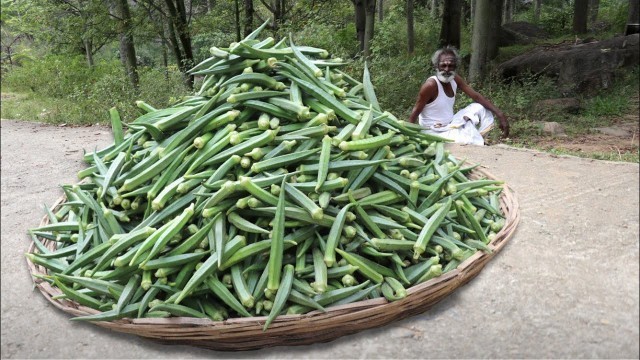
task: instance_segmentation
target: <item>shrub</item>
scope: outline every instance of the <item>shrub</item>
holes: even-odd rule
[[[119,110],[124,121],[130,121],[140,115],[135,105],[135,100],[143,100],[152,105],[161,108],[169,106],[171,97],[179,97],[189,93],[183,81],[182,74],[174,67],[166,69],[143,67],[139,69],[140,81],[138,92],[134,90],[117,60],[97,62],[93,68],[88,67],[82,56],[67,58],[51,55],[36,61],[30,61],[19,67],[14,67],[2,77],[3,90],[29,94],[28,99],[46,110],[27,119],[55,123],[86,124],[109,122],[108,110],[114,106]]]
[[[101,77],[118,69],[120,65],[114,61],[108,62],[104,61],[98,63],[92,68],[88,67],[83,56],[77,56],[73,57],[57,55],[49,55],[39,59],[25,62],[22,66],[13,68],[4,75],[2,81],[4,86],[14,91],[25,92],[30,91],[56,98],[62,98],[79,90],[75,89],[81,84],[91,84]]]
[[[407,55],[394,57],[381,57],[373,59],[369,67],[372,77],[372,81],[379,101],[382,108],[389,111],[398,117],[407,120],[414,105],[417,95],[422,84],[432,74],[429,53],[411,56]]]
[[[304,44],[304,45],[317,47],[325,49],[330,52],[333,57],[339,57],[345,59],[354,57],[359,52],[355,26],[353,23],[343,24],[325,24],[310,22],[294,36],[294,42],[299,45]]]

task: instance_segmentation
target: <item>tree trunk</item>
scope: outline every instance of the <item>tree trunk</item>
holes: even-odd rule
[[[162,38],[162,49],[163,65],[165,72],[165,80],[169,80],[168,58],[168,50],[167,52],[168,45],[166,39]]]
[[[241,35],[240,15],[239,0],[234,0],[234,13],[235,25],[236,41],[238,42],[242,40]]]
[[[357,38],[359,42],[359,50],[364,51],[366,14],[365,11],[365,0],[352,0],[354,5],[355,17],[355,23]]]
[[[374,28],[376,11],[376,0],[365,0],[365,22],[364,55],[365,59],[369,58],[371,54],[370,46],[374,33]]]
[[[460,47],[460,28],[461,6],[461,0],[448,0],[443,3],[443,14],[441,23],[441,27],[439,39],[439,46],[442,47],[449,45],[454,46],[459,49]]]
[[[502,21],[503,23],[507,23],[511,22],[511,18],[512,14],[511,10],[512,2],[511,0],[504,0],[503,3]]]
[[[501,31],[502,19],[502,7],[503,3],[500,1],[491,1],[491,26],[489,35],[486,40],[487,54],[487,61],[493,59],[497,57],[499,51],[498,40],[498,35]]]
[[[482,81],[485,75],[487,61],[487,44],[491,35],[491,30],[494,14],[492,14],[493,7],[491,5],[492,0],[475,0],[475,14],[473,24],[472,44],[471,45],[472,49],[469,72],[469,80],[473,83]]]
[[[89,39],[84,38],[83,41],[85,50],[85,54],[88,66],[91,68],[94,66],[93,54],[92,50],[92,41]]]
[[[589,23],[593,26],[597,20],[599,10],[599,6],[600,0],[589,0],[588,8],[589,12]]]
[[[172,21],[168,21],[167,24],[168,30],[167,32],[169,44],[170,44],[177,64],[179,65],[183,63],[183,55],[177,38],[175,29]]]
[[[473,24],[475,17],[476,4],[476,0],[469,0],[470,2],[470,21],[472,25],[474,25]]]
[[[129,6],[127,0],[116,0],[115,7],[119,18],[118,29],[120,40],[120,46],[119,48],[121,60],[125,66],[125,72],[135,90],[137,89],[139,84],[139,79],[137,69],[136,55],[131,25],[131,18]]]
[[[175,5],[172,0],[165,0],[168,10],[171,22],[173,23],[173,28],[180,42],[183,54],[180,57],[180,61],[178,65],[182,73],[185,74],[185,84],[192,90],[194,78],[192,75],[187,75],[187,71],[194,65],[194,60],[190,36],[187,19],[186,9],[184,5],[184,0],[175,0]],[[178,53],[180,53],[180,49],[178,47]]]
[[[378,13],[378,18],[380,22],[382,22],[384,17],[383,0],[376,0],[378,1],[377,5]]]
[[[587,32],[588,7],[589,0],[574,0],[574,5],[573,28],[573,34],[583,34]]]
[[[436,0],[431,0],[430,11],[431,9],[431,15],[434,19],[437,15],[438,17],[438,9],[437,11],[438,5],[438,1]]]
[[[245,37],[250,34],[253,30],[253,21],[254,13],[253,0],[244,0],[244,11],[245,15],[244,22],[244,35]]]
[[[634,34],[640,32],[640,5],[638,0],[629,0],[629,6],[628,19],[625,31],[625,35],[629,35]]]
[[[282,16],[283,18],[283,9],[282,2],[279,0],[274,0],[273,3],[273,10],[274,8],[273,15],[274,13],[273,22],[273,27],[275,31],[277,31],[282,23],[283,21]]]
[[[518,13],[517,12],[517,4],[516,0],[510,0],[509,19],[510,22],[513,21],[514,14]]]
[[[406,4],[407,8],[407,23],[408,53],[413,55],[415,44],[414,21],[414,0],[407,0]]]
[[[536,0],[535,3],[535,7],[533,11],[533,19],[534,19],[536,23],[540,21],[540,11],[542,7],[542,0]]]
[[[466,26],[471,23],[470,14],[471,16],[471,1],[469,0],[463,0],[462,2],[461,17],[461,24],[462,26]]]

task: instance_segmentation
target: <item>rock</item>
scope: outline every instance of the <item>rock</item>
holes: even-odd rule
[[[547,38],[548,34],[541,28],[534,24],[526,22],[510,22],[502,25],[498,40],[499,46],[509,46],[519,44],[531,44],[534,40],[539,39]]]
[[[543,125],[542,132],[545,134],[553,136],[566,136],[563,126],[556,122],[544,122]]]
[[[577,114],[582,108],[580,101],[576,98],[558,98],[556,99],[548,99],[539,101],[534,104],[534,109],[537,113],[541,113],[542,115],[549,114],[566,113],[573,114]]]
[[[614,127],[602,127],[598,128],[593,129],[603,134],[608,135],[620,137],[630,137],[631,133],[631,132],[625,129],[618,128]]]
[[[626,36],[620,36],[604,40],[585,43],[576,41],[567,42],[560,44],[543,46],[509,60],[498,66],[503,78],[508,79],[516,78],[520,75],[533,73],[548,76],[556,80],[559,89],[565,96],[577,93],[586,93],[600,89],[610,88],[615,79],[615,73],[622,68],[636,66],[640,60],[639,42],[640,33]]]

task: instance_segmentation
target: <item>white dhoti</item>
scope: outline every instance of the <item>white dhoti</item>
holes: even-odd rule
[[[494,118],[493,113],[478,103],[473,103],[457,112],[447,124],[446,122],[432,124],[429,128],[424,130],[424,132],[452,140],[458,143],[465,144],[484,145],[484,141],[483,136],[491,130],[494,126]]]

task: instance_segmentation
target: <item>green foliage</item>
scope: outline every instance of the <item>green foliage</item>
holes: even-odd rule
[[[92,69],[88,68],[85,59],[81,56],[48,55],[43,58],[27,62],[22,66],[12,68],[2,79],[3,86],[17,92],[33,92],[55,98],[62,98],[80,91],[82,87],[88,87],[98,79],[106,74],[120,71],[120,64],[116,62],[100,62]]]
[[[7,26],[16,34],[30,34],[34,36],[38,44],[46,48],[48,52],[76,55],[84,53],[84,41],[91,42],[94,47],[109,41],[115,39],[114,27],[115,23],[110,16],[108,8],[102,0],[69,0],[65,1],[47,0],[39,1],[15,1],[2,3],[3,13],[8,9],[8,13],[3,22],[3,27]]]
[[[192,43],[194,50],[194,59],[196,64],[210,57],[211,56],[209,49],[213,46],[221,47],[221,44],[226,44],[225,46],[235,41],[235,35],[232,33],[227,33],[219,31],[208,31],[192,36]]]
[[[353,23],[343,25],[335,24],[329,24],[311,23],[294,36],[294,43],[317,47],[327,49],[334,57],[338,57],[346,59],[351,58],[357,54],[359,45],[356,38],[356,31]]]
[[[547,77],[541,77],[531,74],[521,76],[518,80],[510,83],[504,83],[495,76],[489,81],[476,89],[480,91],[500,108],[510,113],[517,114],[528,113],[532,111],[532,105],[541,100],[555,97],[560,95],[553,80]]]
[[[601,0],[597,19],[606,29],[610,29],[610,32],[619,34],[624,32],[627,22],[629,1],[623,0],[612,0],[610,1],[602,1]]]
[[[550,35],[563,35],[572,28],[573,10],[571,6],[551,7],[543,6],[540,17],[540,24]]]
[[[11,69],[2,79],[3,91],[8,91],[27,94],[23,97],[15,99],[16,103],[11,100],[3,101],[3,116],[14,117],[20,115],[21,119],[58,123],[80,124],[95,123],[107,123],[109,119],[107,112],[113,105],[118,108],[124,121],[130,121],[139,116],[135,104],[135,100],[141,99],[156,107],[168,107],[171,97],[179,97],[189,93],[182,81],[182,74],[174,67],[167,69],[143,67],[139,68],[140,76],[140,86],[137,92],[131,86],[118,61],[100,61],[93,68],[89,68],[81,56],[69,58],[57,55],[51,55],[37,61],[28,62],[24,66]],[[23,106],[18,102],[25,102],[31,106]]]
[[[388,56],[407,52],[407,33],[406,20],[402,20],[406,18],[406,13],[402,7],[398,5],[393,5],[386,14],[384,21],[376,23],[375,34],[372,40],[371,47],[372,52],[378,56]],[[414,24],[414,28],[421,28]]]
[[[586,100],[586,111],[585,115],[594,117],[607,116],[618,116],[624,113],[628,108],[628,98],[625,97],[604,95]]]
[[[433,72],[431,68],[430,53],[426,53],[413,56],[383,57],[379,57],[372,60],[369,66],[375,91],[382,108],[386,109],[400,118],[407,120],[415,103],[418,92],[423,83]],[[362,73],[360,73],[358,78],[362,78]]]
[[[372,41],[371,48],[376,57],[389,56],[393,57],[399,54],[407,54],[408,42],[406,19],[406,12],[402,3],[391,6],[385,17],[384,21],[376,23],[375,35]],[[439,19],[434,19],[427,14],[425,9],[417,8],[414,12],[414,31],[415,39],[414,50],[418,55],[425,52],[429,54],[436,50],[437,46],[440,29]]]
[[[595,96],[583,99],[584,109],[583,116],[601,119],[604,117],[619,116],[627,113],[630,109],[629,98],[638,93],[638,85],[640,82],[640,75],[639,67],[637,66],[629,71],[620,72],[616,80],[616,84],[610,89],[603,89]]]
[[[598,14],[595,23],[589,23],[589,29],[591,34],[604,38],[623,32],[627,21],[629,0],[599,0]],[[565,36],[567,32],[571,33],[573,17],[573,1],[552,0],[543,2],[541,8],[539,21],[537,23],[549,33],[553,37]],[[524,21],[535,23],[535,10],[534,6],[529,6],[514,16],[514,21]]]

